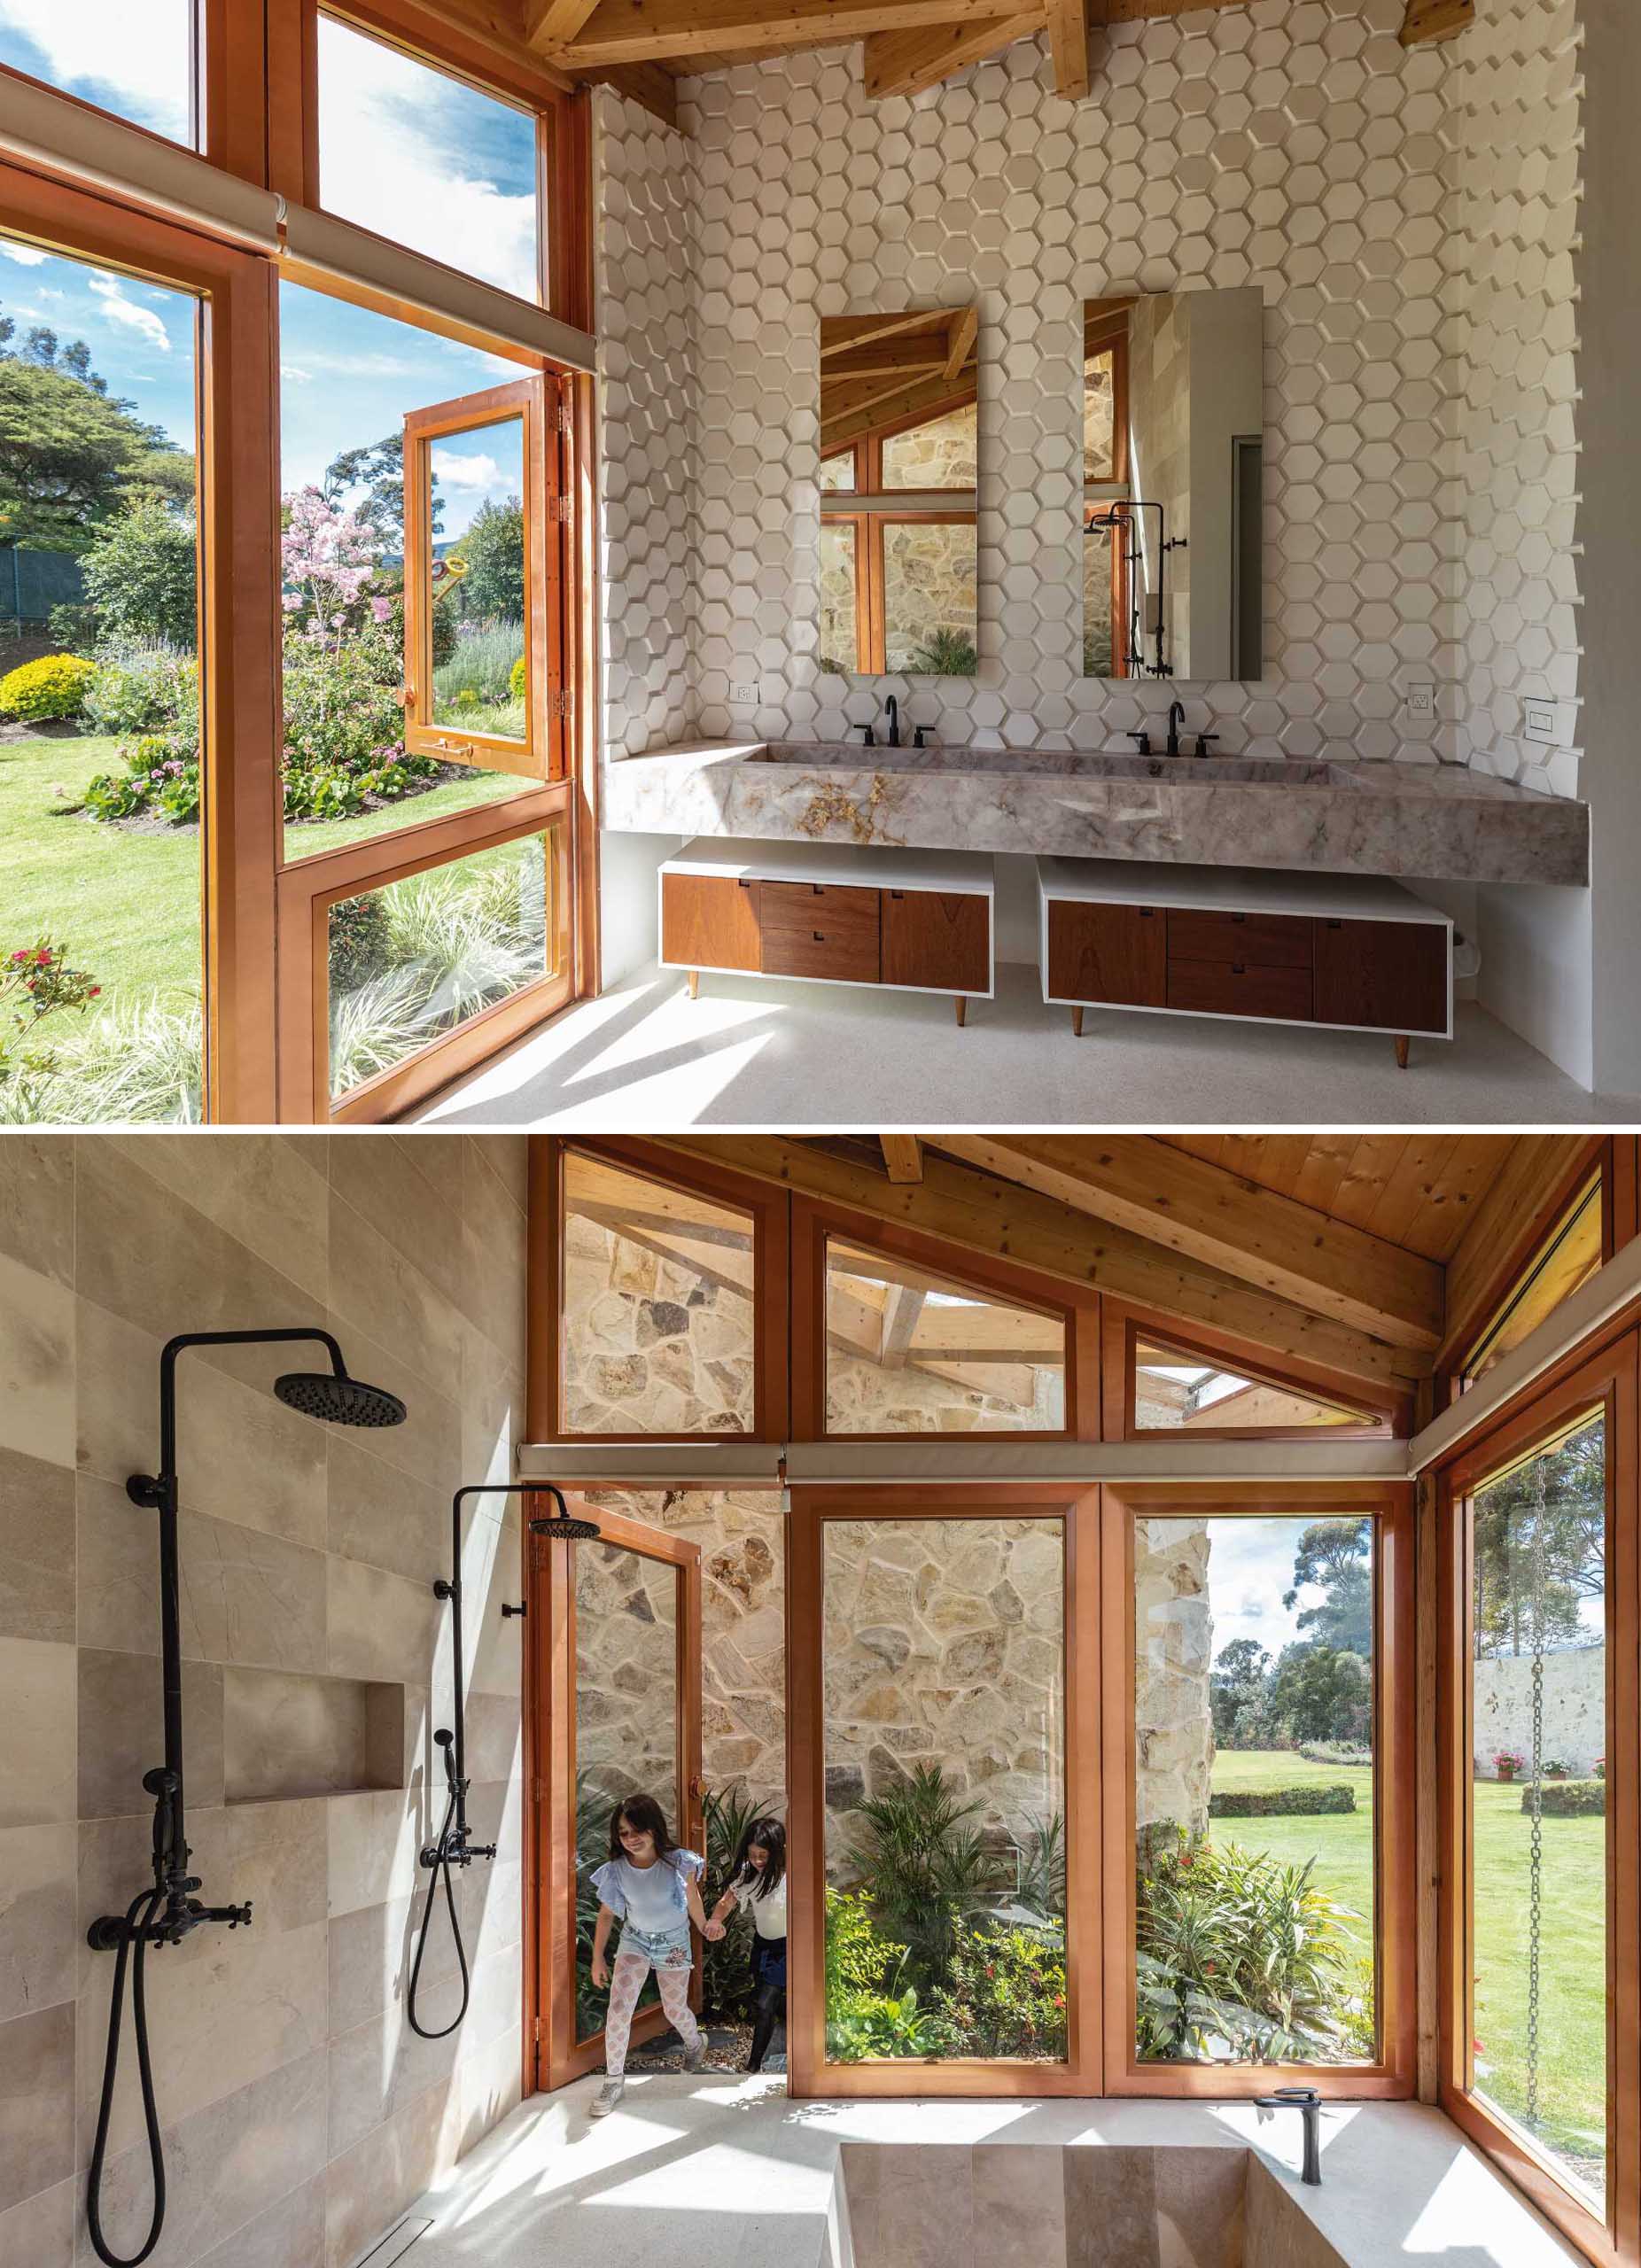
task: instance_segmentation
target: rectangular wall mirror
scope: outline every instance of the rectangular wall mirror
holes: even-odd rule
[[[1258,680],[1262,668],[1263,297],[1256,287],[1095,299],[1084,303],[1084,676],[1108,680],[1145,677],[1218,682]]]
[[[974,676],[977,664],[977,309],[965,308],[822,318],[820,328],[820,666],[837,674]]]

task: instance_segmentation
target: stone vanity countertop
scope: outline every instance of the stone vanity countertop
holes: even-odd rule
[[[975,850],[1356,874],[1431,880],[1588,885],[1590,820],[1586,804],[1537,793],[1465,767],[1365,761],[1145,757],[1133,753],[884,748],[750,741],[688,742],[611,763],[603,771],[602,824],[611,831]]]

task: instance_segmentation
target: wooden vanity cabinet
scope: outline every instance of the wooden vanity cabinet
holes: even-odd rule
[[[952,994],[960,1024],[969,997],[991,997],[993,990],[992,868],[989,857],[825,844],[748,843],[704,838],[688,845],[660,868],[660,964],[687,970],[693,997],[704,968]]]
[[[1156,907],[1079,903],[1059,899],[1047,905],[1046,939],[1048,997],[1137,1006],[1163,1007],[1167,999],[1167,928],[1165,911]]]

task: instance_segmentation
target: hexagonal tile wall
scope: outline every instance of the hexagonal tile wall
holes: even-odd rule
[[[605,562],[627,579],[605,590],[609,746],[618,754],[688,731],[831,737],[874,718],[890,690],[949,742],[1100,747],[1162,711],[1177,689],[1211,718],[1226,751],[1474,762],[1529,778],[1513,733],[1526,693],[1575,694],[1571,208],[1577,179],[1575,0],[1489,0],[1485,40],[1403,50],[1403,0],[1264,0],[1111,28],[1095,93],[1077,105],[1057,97],[1044,42],[1030,42],[916,97],[867,103],[858,49],[784,56],[681,84],[681,136],[608,95],[599,229],[607,361],[622,391],[606,395]],[[1251,283],[1265,298],[1265,676],[1257,685],[1106,684],[1080,675],[1080,321],[1085,297]],[[969,300],[980,304],[980,667],[975,680],[846,680],[819,668],[818,336],[822,315]],[[1436,684],[1438,721],[1406,715],[1412,681]]]

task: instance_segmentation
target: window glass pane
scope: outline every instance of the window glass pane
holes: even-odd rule
[[[1476,1381],[1524,1340],[1559,1305],[1595,1273],[1602,1264],[1602,1181],[1598,1169],[1545,1239],[1506,1301],[1484,1332],[1465,1366],[1460,1390]]]
[[[456,532],[433,540],[432,597],[434,654],[432,723],[518,741],[527,740],[523,419],[516,417],[437,438],[429,450],[429,503],[434,518],[464,523]]]
[[[1135,1350],[1135,1424],[1139,1430],[1278,1431],[1298,1427],[1357,1426],[1376,1422],[1370,1415],[1326,1402],[1295,1387],[1252,1379],[1162,1343],[1140,1340]]]
[[[1214,1518],[1137,1520],[1134,1533],[1137,2052],[1143,2061],[1338,2062],[1374,2060],[1373,1526],[1368,1518]]]
[[[855,462],[853,450],[846,450],[822,460],[819,469],[820,485],[824,490],[852,490],[855,485]]]
[[[318,19],[319,160],[321,200],[325,210],[528,300],[539,299],[536,122],[533,114],[321,13]]]
[[[1064,2061],[1066,1950],[1064,1534],[1059,1519],[972,1518],[828,1521],[823,1526],[828,2058],[842,2062],[906,2056]]]
[[[754,1219],[751,1214],[625,1170],[573,1149],[565,1154],[564,1172],[564,1249],[562,1311],[564,1425],[571,1433],[739,1434],[751,1433],[755,1421]]]
[[[890,523],[883,528],[885,667],[890,673],[973,676],[977,669],[977,546],[975,523]]]
[[[575,1544],[576,1666],[575,1725],[578,1883],[577,1917],[577,2039],[594,2038],[603,2028],[608,1994],[590,1979],[591,1952],[600,1899],[591,1875],[610,1858],[612,1810],[629,1795],[649,1794],[659,1804],[673,1837],[679,1834],[677,1630],[678,1574],[674,1566],[612,1544],[590,1542]],[[657,1997],[652,1972],[639,1999],[642,2007]],[[611,1960],[618,1948],[622,1922],[616,1921],[607,1952]]]
[[[1473,1508],[1473,2053],[1475,2091],[1528,2134],[1600,2215],[1605,2210],[1606,2147],[1607,1866],[1605,1805],[1606,1728],[1606,1456],[1603,1419],[1592,1416],[1476,1492]]]
[[[1085,357],[1084,392],[1084,478],[1089,481],[1110,481],[1116,478],[1116,440],[1114,384],[1115,353],[1108,348]]]
[[[192,144],[191,108],[193,0],[146,0],[138,7],[129,0],[0,0],[0,61],[135,124],[183,144]]]
[[[885,439],[882,444],[883,489],[974,489],[976,485],[977,433],[977,406],[973,401],[944,416]]]
[[[0,1123],[197,1119],[202,1094],[201,705],[196,628],[197,551],[195,384],[198,305],[191,296],[0,237],[7,260],[0,287]]]
[[[832,1434],[921,1432],[1058,1431],[1065,1426],[1065,1331],[1062,1319],[1006,1302],[913,1265],[833,1239],[827,1245],[827,1432]]]
[[[332,905],[329,913],[330,1093],[338,1098],[508,997],[555,972],[557,926],[551,911],[558,881],[547,835],[534,835],[479,852]]]
[[[403,417],[412,408],[439,404],[519,377],[520,365],[287,282],[280,290],[281,431],[285,625],[283,655],[285,858],[292,860],[519,793],[532,783],[509,772],[408,752],[404,745],[403,566],[404,561]],[[508,567],[507,527],[479,515],[506,503],[506,470],[453,453],[446,470],[433,458],[433,541],[445,551],[483,549],[486,566]],[[452,699],[465,683],[462,631],[476,630],[501,579],[486,575],[464,617],[457,591],[434,607],[434,672],[454,668]]]
[[[852,673],[859,667],[858,646],[856,526],[854,522],[821,522],[820,539],[820,664],[824,671]]]

